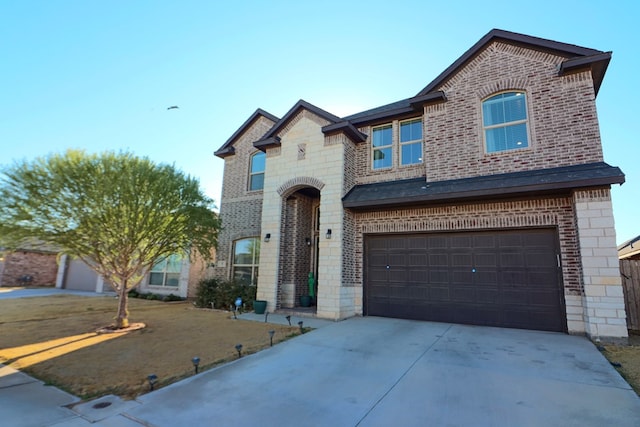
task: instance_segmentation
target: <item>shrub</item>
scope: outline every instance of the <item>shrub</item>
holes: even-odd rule
[[[182,301],[185,299],[181,297],[173,294],[171,292],[171,294],[163,296],[162,299],[162,301],[166,302],[177,301]]]
[[[198,283],[195,302],[196,306],[206,308],[211,308],[211,303],[214,302],[214,308],[221,309],[228,309],[234,305],[236,298],[241,297],[245,310],[253,310],[253,302],[256,297],[256,286],[252,285],[248,285],[235,281],[212,279],[205,279]]]

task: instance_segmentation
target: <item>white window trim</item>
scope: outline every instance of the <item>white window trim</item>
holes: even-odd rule
[[[253,285],[255,270],[259,268],[260,264],[259,255],[257,261],[255,251],[253,255],[252,264],[235,264],[236,246],[237,242],[249,239],[255,239],[260,243],[260,236],[246,236],[233,240],[232,242],[231,261],[230,272],[229,272],[231,280],[235,280],[235,267],[251,267],[251,282]]]
[[[374,171],[389,170],[394,168],[394,136],[395,130],[394,123],[390,122],[382,125],[373,126],[371,132],[371,138],[372,138],[370,146],[371,148],[371,170]],[[384,128],[391,127],[391,143],[388,145],[374,147],[373,142],[373,137],[375,130]],[[375,161],[375,152],[378,150],[385,149],[390,148],[392,158],[390,166],[376,168],[374,163]]]
[[[480,103],[480,116],[482,133],[483,147],[483,151],[485,155],[499,155],[516,151],[532,149],[533,142],[531,128],[529,98],[525,90],[512,89],[496,92],[491,94],[482,99]],[[519,93],[525,96],[525,107],[526,119],[507,122],[496,125],[484,126],[484,102],[495,96],[499,95],[504,93]],[[506,127],[521,124],[526,124],[527,146],[523,147],[509,148],[504,150],[494,151],[488,151],[487,130]]]
[[[248,182],[248,191],[253,192],[263,191],[264,187],[264,178],[266,167],[266,154],[260,151],[258,151],[250,155],[249,169]],[[253,172],[253,163],[256,156],[261,154],[265,155],[265,167],[262,171],[258,172]],[[262,188],[256,189],[251,189],[252,178],[258,175],[263,175],[263,183]]]
[[[399,121],[398,128],[399,154],[399,167],[408,167],[418,165],[424,163],[424,125],[422,117],[418,117]],[[404,164],[402,156],[402,146],[407,145],[418,144],[416,143],[420,143],[421,152],[421,156],[418,162]],[[407,141],[402,141],[402,125],[405,123],[417,122],[420,121],[421,131],[421,135],[420,139],[418,139]]]

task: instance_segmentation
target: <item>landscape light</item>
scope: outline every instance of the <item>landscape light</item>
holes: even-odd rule
[[[147,378],[149,383],[150,389],[150,391],[153,391],[158,378],[156,374],[149,374]]]
[[[243,344],[237,344],[235,347],[236,351],[237,349],[238,354],[238,358],[242,357],[242,354],[241,354],[243,346],[241,345]]]
[[[195,374],[198,374],[198,369],[200,361],[200,358],[196,356],[192,358],[192,362],[195,370]]]
[[[275,332],[275,330],[270,330],[268,331],[270,338],[270,346],[273,346],[273,339]]]

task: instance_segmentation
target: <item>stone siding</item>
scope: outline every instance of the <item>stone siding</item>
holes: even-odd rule
[[[624,339],[628,336],[626,320],[625,305],[616,244],[616,238],[610,192],[608,188],[579,191],[574,192],[575,213],[578,229],[578,238],[582,268],[582,278],[584,285],[583,315],[586,323],[586,333],[594,339],[602,337]]]

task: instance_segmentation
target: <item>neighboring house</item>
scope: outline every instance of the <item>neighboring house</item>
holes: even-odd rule
[[[604,162],[595,101],[612,53],[493,29],[415,96],[343,118],[300,100],[281,119],[259,108],[214,154],[225,161],[220,217],[223,225],[214,275],[258,284],[258,298],[268,300],[268,311],[299,306],[298,297],[306,293],[309,271],[317,278],[315,314],[322,318],[339,319],[357,315],[380,316],[589,334],[593,338],[627,338],[624,303],[616,250],[610,185],[624,183],[624,173]]]
[[[631,260],[640,260],[640,236],[638,236],[625,242],[618,247],[618,258],[622,260],[622,259]]]
[[[173,256],[168,259],[156,263],[137,288],[140,293],[152,293],[162,295],[172,294],[185,298],[192,298],[196,296],[197,285],[200,280],[208,276],[209,265],[199,258],[192,261],[185,257]],[[58,271],[58,279],[55,286],[59,288],[89,291],[101,293],[114,291],[110,284],[92,270],[81,260],[62,256]]]
[[[0,286],[8,287],[15,286],[54,286],[56,282],[57,264],[56,259],[57,253],[48,249],[34,248],[25,248],[1,254],[0,255]]]

